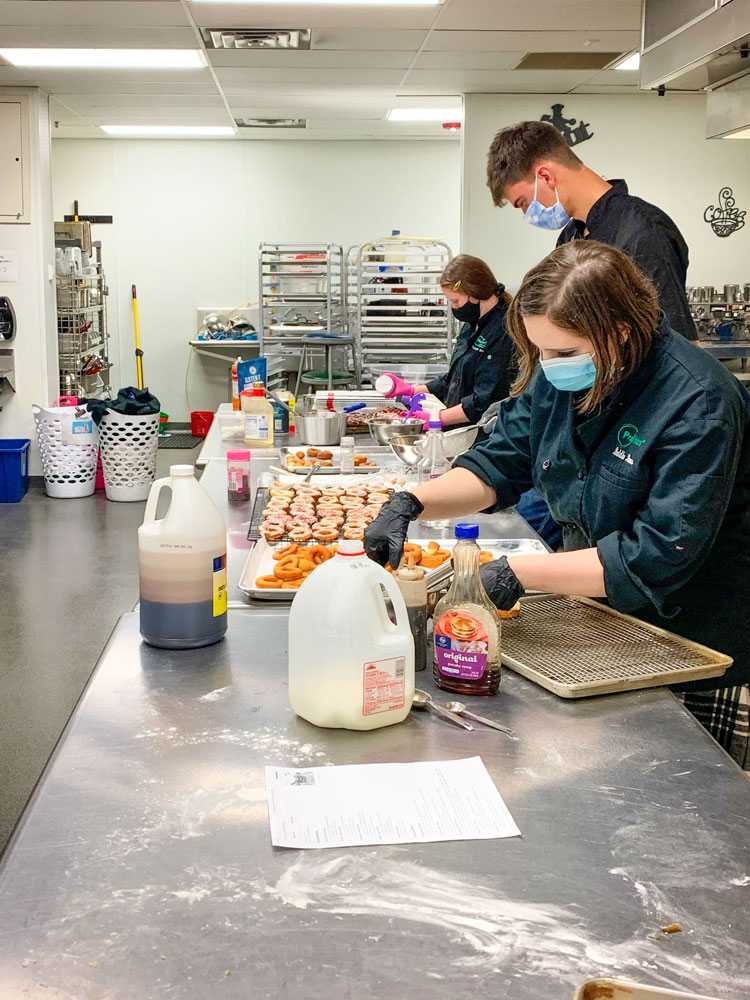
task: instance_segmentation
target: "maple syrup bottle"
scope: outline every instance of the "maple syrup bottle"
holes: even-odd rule
[[[479,571],[480,548],[476,541],[479,531],[477,524],[458,524],[455,528],[456,544],[453,550],[454,577],[450,590],[437,604],[434,614],[434,649],[433,676],[438,687],[449,692],[464,695],[494,695],[498,691],[501,674],[500,654],[501,624],[497,610],[483,588]]]

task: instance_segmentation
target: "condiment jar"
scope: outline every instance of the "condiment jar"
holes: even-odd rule
[[[250,500],[250,452],[247,448],[227,451],[227,499],[233,502]]]

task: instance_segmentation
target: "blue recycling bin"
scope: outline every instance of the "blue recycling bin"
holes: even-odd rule
[[[12,503],[19,502],[27,492],[29,481],[28,464],[30,445],[30,439],[0,439],[0,503]]]

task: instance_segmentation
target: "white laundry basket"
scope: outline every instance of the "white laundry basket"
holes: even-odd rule
[[[65,443],[73,438],[72,430],[76,416],[76,407],[45,407],[33,405],[33,412],[42,462],[46,494],[54,498],[78,498],[88,496],[94,493],[99,447],[99,437],[97,428],[90,414],[86,415],[85,423],[90,423],[90,430],[82,436],[83,444]]]
[[[103,472],[107,499],[114,501],[141,501],[147,499],[155,474],[158,446],[159,412],[146,415],[132,415],[110,410],[103,415],[99,428]]]

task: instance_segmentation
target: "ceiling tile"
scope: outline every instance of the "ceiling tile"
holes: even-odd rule
[[[405,50],[416,52],[427,36],[426,30],[353,29],[321,28],[313,30],[312,49],[333,49],[387,51]]]
[[[218,67],[215,72],[221,84],[231,85],[285,87],[309,84],[333,87],[364,86],[397,86],[404,75],[401,70],[356,69],[352,68],[339,70],[294,68],[284,69],[278,68]]]
[[[507,2],[477,3],[453,2],[441,8],[436,23],[437,29],[520,30],[532,31],[540,29],[546,31],[582,30],[586,31],[611,30],[638,30],[640,25],[640,0],[623,0],[619,2],[601,0],[586,3],[546,2],[531,0],[527,3]]]
[[[425,46],[425,51],[625,51],[636,48],[639,43],[639,30],[623,31],[496,31],[480,30],[464,31],[438,30],[431,34]]]
[[[355,51],[351,52],[336,50],[297,51],[279,50],[208,50],[207,55],[213,67],[230,68],[255,69],[274,68],[282,71],[304,69],[405,69],[409,67],[414,54],[406,51],[385,52],[381,51]]]
[[[592,73],[577,71],[546,71],[438,70],[415,70],[410,73],[401,93],[438,92],[446,94],[506,92],[517,93],[565,93],[573,87],[588,81]]]
[[[524,50],[512,52],[445,52],[424,52],[418,56],[414,66],[415,69],[443,69],[509,70],[515,67],[525,54]]]
[[[439,8],[430,6],[378,8],[374,6],[364,6],[297,4],[280,4],[269,3],[255,4],[190,2],[190,10],[195,21],[201,27],[294,27],[339,29],[343,28],[366,29],[430,29]]]
[[[169,26],[184,26],[189,23],[179,0],[141,0],[137,3],[124,0],[46,0],[4,0],[0,4],[0,25],[43,25],[116,26],[154,25]]]
[[[35,25],[26,27],[8,26],[2,28],[2,47],[53,47],[120,48],[135,48],[194,49],[199,47],[194,31],[189,27],[163,27],[145,26],[129,27],[65,25]]]

